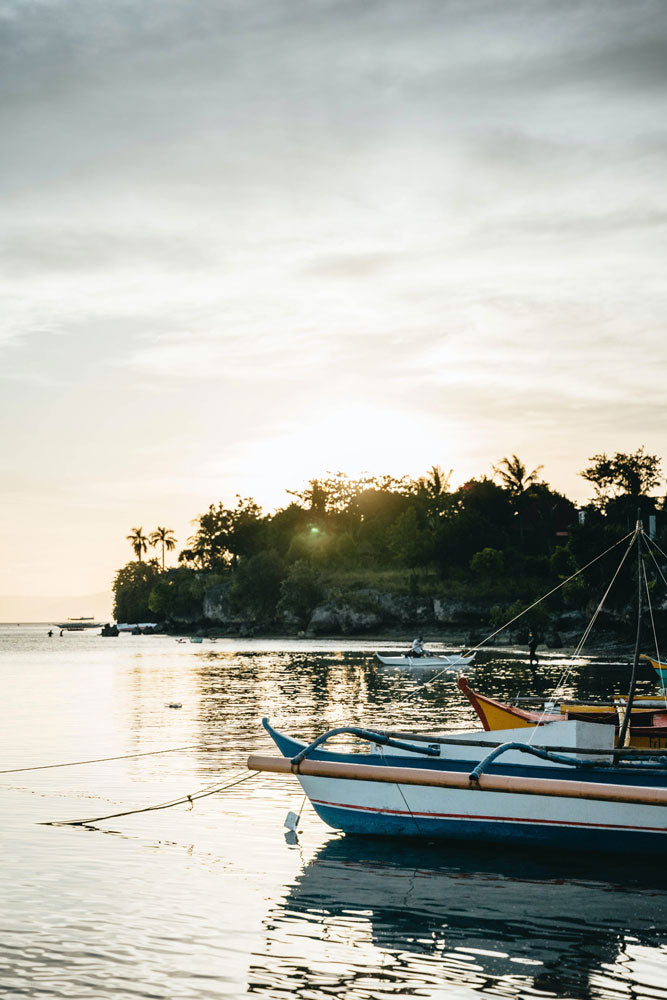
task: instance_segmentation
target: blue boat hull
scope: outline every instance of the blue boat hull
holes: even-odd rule
[[[351,813],[348,809],[312,803],[315,812],[328,826],[345,834],[370,837],[424,839],[430,841],[446,841],[464,844],[497,844],[514,848],[543,848],[617,853],[631,850],[646,854],[664,854],[667,837],[662,836],[660,844],[656,844],[656,834],[639,831],[606,831],[602,838],[599,829],[582,829],[510,822],[431,818],[420,816],[417,821],[408,813],[402,816],[360,811]]]

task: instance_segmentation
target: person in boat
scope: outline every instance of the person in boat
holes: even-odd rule
[[[413,641],[410,653],[409,655],[414,658],[418,658],[421,657],[425,654],[423,637],[421,635]]]
[[[535,665],[539,663],[539,659],[536,652],[536,649],[539,643],[539,639],[535,633],[531,632],[529,636],[528,644],[529,654],[529,662],[531,666]]]

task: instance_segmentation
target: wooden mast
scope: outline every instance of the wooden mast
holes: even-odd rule
[[[618,739],[618,747],[624,747],[629,731],[632,710],[636,686],[636,676],[638,667],[642,616],[642,581],[641,542],[643,534],[643,526],[640,516],[640,512],[638,508],[636,525],[637,551],[637,619],[636,638],[630,686],[624,715]]]

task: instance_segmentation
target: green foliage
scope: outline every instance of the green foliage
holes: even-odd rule
[[[261,514],[261,509],[252,498],[243,498],[238,495],[236,508],[226,509],[221,502],[217,505],[210,505],[208,511],[196,518],[198,528],[194,536],[189,539],[189,547],[180,554],[179,561],[206,570],[220,570],[231,564],[235,565],[239,556],[250,556],[262,548],[263,535],[265,526]]]
[[[334,544],[334,536],[325,529],[320,527],[315,522],[310,522],[303,530],[294,535],[287,554],[289,561],[306,561],[322,565],[330,559]]]
[[[291,566],[280,587],[280,598],[277,609],[278,613],[285,614],[292,616],[301,624],[305,625],[317,604],[322,601],[325,591],[321,575],[310,563],[303,561],[298,561]]]
[[[159,526],[149,536],[150,545],[154,547],[161,546],[162,557],[161,562],[163,572],[165,568],[165,551],[172,551],[176,546],[177,541],[174,536],[173,531],[174,530]]]
[[[182,567],[161,574],[152,587],[149,598],[149,608],[160,620],[173,621],[192,621],[201,616],[204,583],[201,573]],[[206,585],[211,585],[208,579]]]
[[[357,479],[351,478],[341,471],[332,474],[327,472],[327,479],[311,479],[307,487],[299,491],[287,490],[288,494],[296,497],[306,509],[319,516],[332,513],[340,513],[348,509],[356,496],[370,489],[399,492],[403,492],[409,489],[409,481],[406,476],[396,480],[392,476],[377,477],[365,475]]]
[[[150,608],[149,603],[150,595],[154,584],[160,575],[160,569],[156,560],[145,561],[139,560],[127,564],[117,571],[112,586],[114,597],[113,615],[117,622],[132,623],[154,621],[155,617]]]
[[[502,552],[490,547],[487,547],[474,554],[470,562],[470,568],[474,574],[497,580],[504,572],[505,559]]]
[[[269,622],[274,618],[277,604],[281,594],[281,584],[284,572],[284,562],[276,552],[260,552],[241,562],[233,577],[229,593],[229,599],[232,610],[259,622]]]
[[[528,474],[525,466],[514,454],[510,458],[504,457],[493,469],[494,474],[500,478],[502,486],[511,494],[516,496],[523,493],[539,481],[539,474],[544,466],[539,466]]]
[[[589,459],[590,465],[579,473],[582,477],[593,484],[595,491],[594,503],[604,509],[612,499],[624,496],[634,500],[647,495],[663,481],[661,470],[661,461],[658,456],[646,454],[643,446],[633,453],[623,453],[617,452],[609,458],[605,453],[596,454]]]
[[[517,621],[513,624],[512,628],[527,628],[536,632],[542,631],[547,625],[550,619],[550,613],[543,603],[527,610],[530,606],[524,601],[519,600],[509,605],[505,610],[505,622],[509,622],[516,617]]]
[[[550,560],[550,568],[554,577],[564,579],[572,575],[577,569],[576,562],[569,548],[561,546],[557,546],[551,555]]]
[[[654,499],[643,495],[661,482],[659,459],[640,450],[633,454],[596,455],[582,475],[595,484],[598,500],[586,508],[586,523],[579,524],[575,505],[540,479],[541,465],[529,472],[515,454],[503,459],[493,468],[497,481],[484,475],[450,491],[450,473],[435,465],[419,479],[363,476],[355,480],[339,472],[311,480],[306,489],[291,492],[298,500],[266,517],[253,499],[237,496],[235,506],[214,503],[194,521],[196,531],[178,557],[180,569],[158,574],[157,562],[143,563],[147,540],[139,526],[128,536],[138,560],[118,572],[114,586],[118,619],[147,619],[151,613],[168,620],[191,620],[202,615],[203,592],[217,573],[227,580],[230,605],[237,615],[270,624],[277,615],[288,615],[305,623],[317,603],[337,590],[374,590],[396,594],[446,594],[449,599],[480,606],[496,603],[499,615],[516,601],[526,606],[625,536],[633,528],[639,496],[642,511],[658,513],[658,539],[667,546],[666,505],[660,512]],[[600,597],[609,580],[609,567],[621,552],[612,549],[610,557],[594,563],[586,573],[586,582],[574,581],[550,599],[550,609],[579,608]],[[618,579],[608,602],[620,612],[631,598],[632,585]],[[158,526],[149,539],[163,554],[175,545],[172,530]]]
[[[590,597],[591,592],[585,581],[580,576],[564,584],[561,591],[561,597],[564,608],[575,610],[584,610]]]
[[[136,557],[140,561],[142,561],[142,555],[147,551],[148,539],[143,533],[142,527],[134,527],[126,538],[131,544],[132,549]]]
[[[401,563],[412,568],[427,564],[432,560],[434,553],[434,537],[432,529],[421,524],[419,516],[415,506],[410,506],[402,513],[390,527],[388,535],[390,548]]]

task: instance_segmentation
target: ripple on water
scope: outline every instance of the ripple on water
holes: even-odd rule
[[[92,830],[39,826],[45,820],[101,814],[167,800],[242,773],[249,752],[273,752],[261,716],[307,739],[341,722],[423,730],[477,726],[450,676],[416,692],[427,678],[407,670],[385,671],[372,660],[373,647],[361,642],[225,642],[194,648],[165,637],[121,637],[116,641],[83,634],[48,640],[41,630],[0,629],[0,660],[4,689],[0,768],[116,755],[179,746],[193,749],[168,755],[3,776],[2,832],[6,870],[0,902],[0,991],[6,995],[51,998],[126,998],[316,997],[569,997],[612,1000],[627,996],[667,1000],[667,892],[660,872],[642,870],[626,858],[620,867],[423,845],[383,844],[333,836],[306,807],[299,844],[287,846],[282,825],[287,809],[298,811],[302,797],[296,782],[263,775],[225,795],[199,800],[194,807],[113,819]],[[519,650],[482,650],[475,668],[475,684],[491,695],[533,694],[530,672]],[[579,697],[623,688],[625,665],[591,661],[574,664],[567,690]],[[565,657],[545,657],[539,675],[545,687],[562,678]],[[170,700],[183,703],[178,713],[165,707]]]

